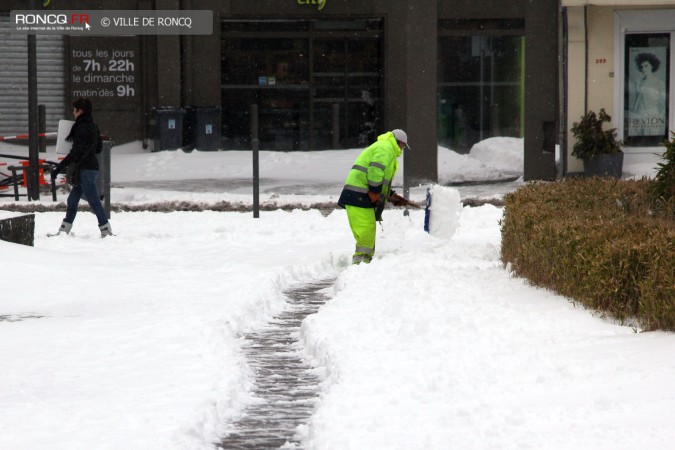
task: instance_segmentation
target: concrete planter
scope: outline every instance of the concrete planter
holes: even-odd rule
[[[584,175],[587,177],[608,177],[621,178],[623,164],[624,154],[622,153],[602,154],[593,158],[584,159]]]
[[[4,211],[0,211],[0,240],[31,246],[34,244],[34,214],[21,214],[9,213]]]

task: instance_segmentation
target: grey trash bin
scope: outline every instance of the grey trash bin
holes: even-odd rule
[[[114,144],[114,142],[109,138],[103,136],[102,143],[102,152],[96,155],[99,166],[99,175],[97,179],[97,191],[102,200],[102,203],[107,214],[108,218],[110,218],[111,206],[110,196],[111,182],[111,150]]]
[[[185,136],[184,143],[187,148],[205,151],[215,151],[220,149],[221,145],[221,107],[187,107],[185,119]]]
[[[182,148],[183,142],[183,127],[184,117],[186,113],[184,109],[177,107],[158,107],[152,109],[151,116],[151,125],[153,126],[154,142],[154,151],[169,150],[174,150]]]

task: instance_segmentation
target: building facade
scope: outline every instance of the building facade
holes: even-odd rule
[[[39,71],[38,95],[59,99],[63,110],[52,104],[47,122],[68,113],[71,100],[82,95],[93,98],[101,127],[119,143],[141,140],[151,145],[154,107],[220,107],[222,149],[248,149],[251,144],[251,104],[258,108],[260,149],[292,151],[365,147],[386,129],[401,128],[407,130],[413,151],[407,152],[405,166],[412,182],[437,181],[437,145],[443,145],[459,152],[468,152],[474,143],[492,136],[524,137],[525,179],[556,179],[555,146],[560,137],[559,82],[559,4],[557,0],[472,0],[439,0],[427,3],[416,0],[117,0],[75,1],[51,0],[46,8],[71,10],[104,9],[213,10],[213,34],[202,36],[136,36],[52,37],[38,40],[38,60],[43,39],[62,50],[41,50],[46,54],[63,53],[57,61],[37,63],[63,72],[61,79]],[[20,74],[17,81],[0,93],[0,100],[18,102],[22,94]],[[11,0],[2,4],[6,18],[12,9],[26,9],[25,2]],[[15,125],[0,107],[0,131]],[[9,41],[26,38],[4,35]]]
[[[662,142],[670,136],[670,130],[675,129],[675,118],[672,113],[675,107],[672,74],[675,67],[675,3],[667,0],[562,0],[565,36],[564,49],[567,69],[564,73],[565,97],[563,103],[567,112],[562,121],[566,126],[566,173],[583,172],[583,162],[570,155],[574,140],[569,129],[587,111],[598,111],[603,108],[612,116],[612,127],[616,128],[618,137],[623,140],[624,164],[644,163],[654,168],[659,160],[657,155],[663,153]]]

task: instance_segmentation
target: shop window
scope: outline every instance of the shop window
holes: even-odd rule
[[[308,76],[308,43],[306,39],[294,39],[290,38],[282,39],[252,38],[250,39],[223,39],[221,52],[223,56],[221,66],[223,83],[227,85],[256,86],[266,86],[299,85],[306,81]]]
[[[223,135],[229,148],[247,148],[250,144],[250,106],[254,104],[258,105],[259,121],[259,138],[263,148],[275,150],[295,150],[308,148],[308,135],[309,109],[308,105],[309,43],[307,39],[293,38],[263,38],[233,39],[227,38],[222,40],[222,62],[221,67],[223,90],[222,102],[223,108]]]
[[[642,147],[659,146],[668,136],[670,118],[669,107],[670,61],[670,33],[643,33],[625,35],[624,74],[624,113],[623,136],[624,144],[629,147]]]
[[[520,36],[447,36],[439,38],[438,85],[438,143],[459,152],[468,152],[475,143],[490,137],[500,136],[521,137],[523,132],[524,78],[524,37]]]
[[[382,97],[383,64],[381,35],[382,19],[358,19],[352,20],[262,21],[258,22],[226,21],[222,23],[221,59],[223,126],[224,148],[241,149],[250,146],[250,105],[258,105],[260,145],[262,149],[289,150],[348,148],[364,146],[375,139],[381,130],[383,102]]]
[[[313,117],[312,137],[316,148],[334,148],[337,144],[341,147],[361,147],[376,139],[381,115],[381,54],[379,41],[375,39],[345,38],[331,39],[318,38],[313,41],[314,55],[313,71],[314,87],[312,99]],[[335,131],[339,134],[338,139],[341,144],[336,141]]]

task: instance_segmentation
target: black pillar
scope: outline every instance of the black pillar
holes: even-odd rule
[[[29,167],[27,171],[27,194],[29,200],[39,200],[39,154],[38,131],[38,112],[37,89],[37,67],[36,44],[36,35],[29,34],[27,37],[28,45],[28,95],[29,127],[28,131],[29,135]]]
[[[525,107],[524,180],[552,180],[556,179],[555,162],[555,145],[558,135],[558,19],[559,9],[557,0],[539,0],[525,3],[526,42],[525,59]]]
[[[422,6],[418,0],[408,0],[406,11],[407,15],[406,34],[407,38],[406,49],[406,62],[405,69],[407,73],[406,106],[405,124],[396,127],[406,130],[412,150],[404,152],[404,168],[411,187],[421,183],[438,182],[437,153],[437,60],[438,24],[437,2],[425,2]],[[395,96],[387,101],[397,101]]]

